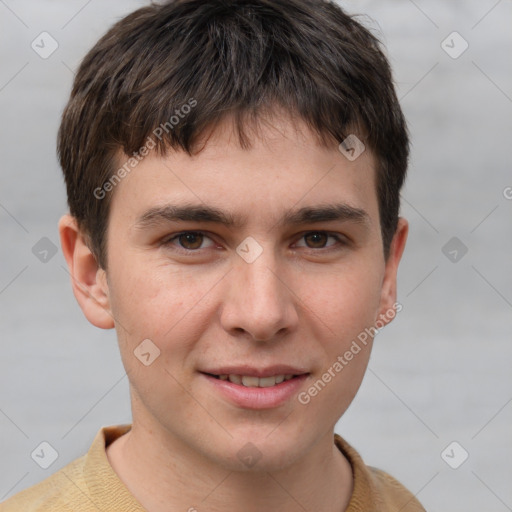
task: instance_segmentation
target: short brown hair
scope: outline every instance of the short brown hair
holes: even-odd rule
[[[213,127],[227,115],[233,115],[241,147],[251,147],[244,128],[249,120],[258,120],[276,106],[306,122],[325,145],[340,142],[350,133],[355,133],[374,154],[377,164],[377,192],[385,258],[398,222],[401,188],[406,175],[409,147],[407,127],[393,85],[391,69],[378,40],[370,31],[331,1],[317,0],[176,0],[141,8],[116,23],[85,56],[76,75],[70,98],[64,111],[58,137],[58,154],[65,178],[70,212],[76,219],[101,267],[107,268],[106,240],[111,192],[98,199],[97,189],[112,191],[113,187],[102,188],[115,175],[118,150],[135,156],[156,130],[160,137],[153,137],[157,151],[164,155],[169,148],[185,150],[192,155],[197,142],[207,129]],[[193,101],[197,103],[175,123],[169,121]]]

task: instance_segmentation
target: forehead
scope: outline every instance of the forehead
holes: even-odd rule
[[[209,132],[202,142],[201,150],[191,156],[183,151],[170,151],[164,157],[151,152],[145,157],[116,185],[111,206],[111,215],[118,213],[133,224],[143,219],[150,221],[151,212],[167,205],[182,206],[196,204],[209,212],[194,213],[196,219],[215,216],[226,224],[241,227],[252,217],[280,219],[284,221],[296,220],[310,205],[346,205],[344,215],[351,209],[354,220],[357,210],[371,218],[378,214],[374,156],[366,149],[357,159],[350,161],[334,141],[331,147],[322,146],[317,136],[302,123],[283,116],[260,124],[253,132],[249,148],[241,148],[232,120],[226,119]],[[129,155],[119,154],[118,163],[121,167]],[[335,208],[331,208],[330,215],[335,215]]]

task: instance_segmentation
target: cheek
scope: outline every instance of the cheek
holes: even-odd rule
[[[338,272],[331,272],[322,275],[310,276],[304,279],[303,291],[302,295],[305,306],[312,311],[318,320],[318,325],[334,336],[333,345],[342,348],[338,344],[347,342],[367,327],[373,325],[378,313],[380,302],[382,275],[379,269],[375,270],[369,265],[348,265]]]
[[[162,267],[145,268],[141,265],[134,265],[135,271],[130,272],[128,266],[117,268],[114,277],[115,286],[111,288],[111,306],[116,322],[121,350],[127,354],[129,364],[134,364],[132,359],[133,351],[143,340],[150,339],[161,351],[160,362],[174,367],[177,361],[184,362],[197,340],[201,338],[211,322],[212,302],[216,294],[215,287],[222,275],[212,272],[198,272],[197,267],[193,272],[182,268],[178,271],[168,266]]]
[[[136,401],[144,404],[156,414],[168,414],[158,412],[162,403],[172,403],[175,408],[185,408],[189,399],[182,386],[187,382],[187,358],[195,341],[200,338],[203,328],[207,302],[204,297],[207,290],[213,286],[209,279],[195,280],[185,272],[179,272],[169,269],[154,268],[150,269],[135,265],[134,271],[130,272],[129,266],[125,264],[124,268],[118,267],[113,278],[115,286],[111,288],[111,301],[112,311],[116,319],[116,328],[123,365],[129,374],[132,390]]]
[[[111,288],[111,303],[114,315],[135,329],[149,329],[149,325],[157,331],[165,318],[167,324],[171,324],[173,317],[190,309],[201,298],[194,280],[183,271],[146,265],[136,260],[131,266],[125,259],[124,266],[115,267],[113,281],[116,285]]]
[[[354,398],[362,382],[370,356],[372,344],[371,328],[374,324],[380,301],[379,275],[370,273],[356,275],[349,272],[345,275],[326,279],[322,284],[321,292],[315,294],[311,290],[305,302],[312,313],[309,317],[316,326],[314,336],[321,345],[322,357],[321,364],[316,373],[316,378],[297,398],[298,403],[306,408],[309,416],[324,418],[326,422],[334,424],[346,410]],[[310,348],[318,350],[318,346]]]

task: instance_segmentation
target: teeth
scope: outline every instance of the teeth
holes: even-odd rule
[[[231,374],[229,375],[220,375],[217,377],[221,380],[228,380],[232,383],[239,384],[243,385],[247,387],[270,387],[283,382],[289,380],[293,378],[293,374],[285,375],[279,375],[260,378],[253,376],[244,376]]]
[[[258,387],[259,383],[259,379],[258,377],[250,376],[243,376],[241,377],[242,383],[243,385],[247,387]]]
[[[257,379],[259,380],[259,387],[270,387],[275,385],[276,383],[276,378],[275,376],[271,376],[269,377],[261,378]]]
[[[228,377],[230,382],[237,384],[242,384],[242,380],[241,376],[237,375],[229,375]]]

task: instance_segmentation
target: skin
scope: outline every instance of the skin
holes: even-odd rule
[[[371,341],[305,406],[294,397],[276,408],[256,410],[238,407],[222,396],[197,370],[217,365],[245,363],[259,367],[282,363],[300,366],[311,372],[299,391],[307,390],[350,346],[359,334],[393,308],[396,301],[396,274],[408,233],[407,221],[401,218],[386,261],[383,252],[375,179],[375,162],[369,149],[351,163],[334,145],[330,148],[320,147],[315,136],[300,122],[283,117],[262,125],[249,150],[240,148],[229,117],[214,130],[201,153],[192,157],[181,151],[162,158],[150,154],[114,189],[108,233],[108,270],[99,269],[73,218],[66,214],[59,223],[62,248],[71,272],[73,292],[89,322],[103,329],[116,328],[123,363],[130,381],[133,429],[110,445],[106,452],[113,469],[144,508],[151,512],[174,510],[281,510],[346,510],[353,488],[351,466],[333,443],[334,427],[358,391],[370,357]],[[152,206],[190,202],[208,205],[242,216],[246,224],[237,228],[206,222],[161,223],[143,230],[136,227],[137,219]],[[367,221],[340,220],[284,226],[278,222],[288,210],[339,202],[366,211]],[[147,367],[133,353],[143,339],[150,339],[160,350],[160,356]],[[264,250],[254,262],[248,264],[235,250],[250,235]],[[262,455],[250,469],[236,455],[250,440]],[[169,239],[184,231],[205,230],[204,238]]]

